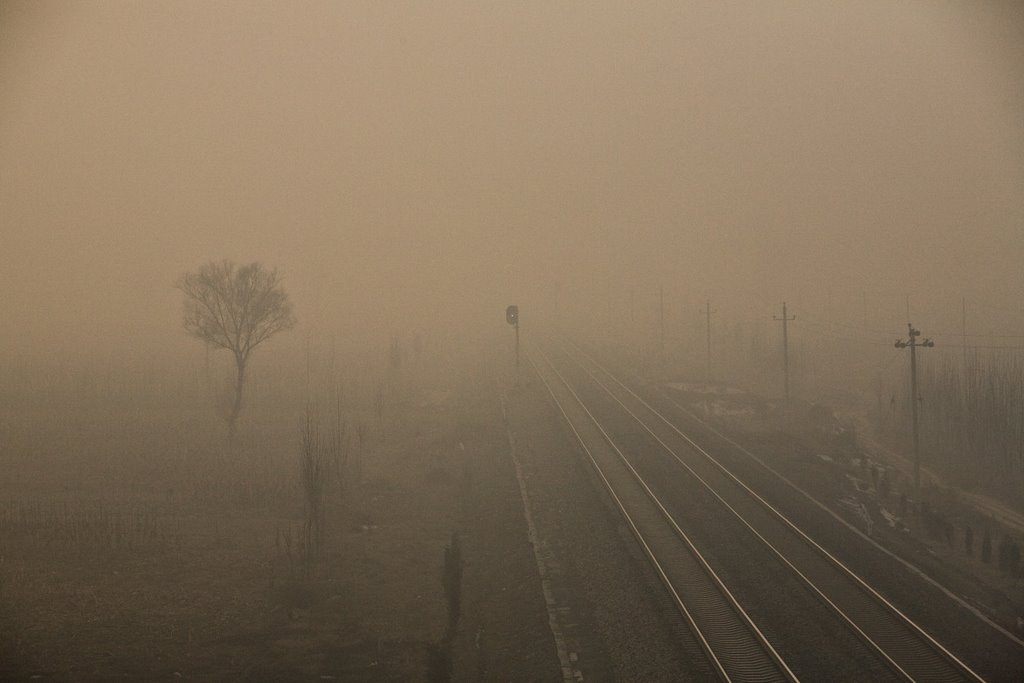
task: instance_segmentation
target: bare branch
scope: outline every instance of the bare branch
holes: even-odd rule
[[[249,355],[255,347],[275,334],[293,327],[295,322],[291,307],[276,270],[267,270],[259,263],[237,266],[232,262],[226,261],[207,263],[194,272],[183,275],[175,285],[183,294],[183,326],[189,334],[213,346],[231,351],[235,356],[237,373],[234,404],[229,419],[229,442],[234,434],[234,427],[241,407],[246,365]]]
[[[202,265],[196,272],[185,274],[176,285],[184,294],[183,326],[188,333],[214,346],[226,349],[245,357],[259,344],[275,334],[293,327],[295,322],[291,306],[276,271],[266,269],[259,263],[237,266],[229,260]]]

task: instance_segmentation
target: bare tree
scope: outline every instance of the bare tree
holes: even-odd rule
[[[291,307],[276,270],[268,270],[258,262],[239,266],[229,260],[204,264],[197,271],[185,274],[176,285],[184,294],[184,310],[183,325],[187,332],[211,346],[228,350],[233,353],[237,370],[233,403],[228,418],[229,440],[233,441],[238,417],[241,409],[247,363],[254,348],[278,332],[293,328],[295,321]]]
[[[322,556],[326,515],[326,487],[329,471],[338,454],[335,449],[339,443],[335,438],[328,440],[321,435],[319,421],[312,406],[307,405],[302,434],[300,457],[301,484],[304,497],[305,519],[303,528],[304,560],[305,577],[310,579],[314,567]]]

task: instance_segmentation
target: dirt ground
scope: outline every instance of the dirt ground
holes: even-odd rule
[[[625,543],[607,517],[569,443],[537,386],[512,387],[485,361],[461,361],[364,389],[349,401],[347,475],[329,488],[323,556],[306,575],[302,549],[303,498],[298,484],[298,400],[283,411],[269,381],[256,394],[237,455],[226,458],[215,446],[219,425],[183,401],[107,401],[71,396],[64,404],[34,393],[29,400],[4,395],[0,419],[0,526],[0,679],[7,680],[401,681],[560,680],[564,673],[556,650],[500,402],[504,393],[537,529],[552,564],[550,592],[568,618],[566,658],[592,680],[666,679],[665,672],[687,670],[672,646],[654,637],[666,627],[655,617],[633,624],[632,616],[660,614],[639,560],[607,549]],[[784,455],[774,462],[793,480],[830,494],[828,501],[854,524],[863,518],[843,500],[868,503],[878,537],[969,597],[978,609],[1011,630],[1024,610],[1020,577],[1008,576],[994,560],[998,539],[1018,533],[946,488],[931,485],[928,501],[952,525],[952,540],[898,514],[907,479],[905,464],[876,446],[850,443],[819,410],[786,410],[742,393],[713,397],[683,390],[681,399],[750,445]],[[453,638],[446,640],[449,620],[443,578],[446,550],[457,536],[462,555],[461,605]],[[988,523],[994,542],[992,561],[981,560],[981,533]],[[973,555],[964,551],[967,526],[976,534]]]
[[[213,465],[193,443],[204,438],[202,429],[181,430],[196,418],[170,410],[116,416],[102,405],[78,416],[35,405],[7,413],[0,425],[0,460],[8,476],[0,486],[0,677],[4,680],[435,680],[450,660],[452,680],[552,680],[559,672],[500,409],[498,388],[479,367],[468,373],[419,379],[376,414],[368,406],[358,418],[368,425],[354,473],[328,506],[323,557],[306,577],[301,551],[302,499],[296,484],[298,439],[292,425],[260,431],[258,409],[250,419],[252,452],[272,450],[277,457]],[[445,551],[455,533],[462,551],[461,609],[450,651],[443,643],[449,616],[442,578]],[[82,470],[71,460],[91,458],[99,465]],[[248,474],[225,477],[243,465]],[[350,450],[359,448],[350,428]]]

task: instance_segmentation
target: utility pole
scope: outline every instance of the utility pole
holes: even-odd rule
[[[919,342],[915,341],[921,333],[908,322],[908,333],[909,341],[896,340],[895,348],[911,348],[911,396],[912,434],[914,469],[915,503],[920,505],[920,467],[919,444],[918,409],[918,398],[916,368],[916,347],[934,347],[934,342],[927,338]]]
[[[827,305],[826,309],[827,321],[827,333],[830,338],[834,336],[834,328],[832,298],[832,293],[830,287],[827,291]]]
[[[556,281],[554,285],[554,302],[555,324],[560,327],[561,316],[560,295],[562,286],[560,281]]]
[[[796,319],[795,315],[791,317],[787,315],[787,305],[783,301],[782,310],[782,317],[773,316],[774,320],[782,322],[783,328],[783,345],[784,367],[784,384],[785,398],[788,400],[790,396],[789,385],[788,337],[788,322]]]
[[[706,383],[710,383],[712,375],[711,337],[711,318],[712,314],[718,312],[710,310],[710,302],[709,299],[706,303],[706,308],[705,312],[706,316],[706,344],[707,348],[706,377]]]
[[[659,286],[659,315],[660,337],[660,358],[662,366],[664,366],[665,360],[665,347],[664,302],[664,291],[663,286]]]
[[[966,374],[968,357],[967,348],[967,333],[966,310],[966,302],[965,297],[962,297],[962,350],[964,371]]]

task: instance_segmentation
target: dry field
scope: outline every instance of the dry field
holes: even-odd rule
[[[530,547],[499,405],[499,388],[478,365],[462,362],[459,369],[440,352],[388,368],[354,359],[347,375],[339,362],[310,360],[292,372],[270,355],[258,359],[239,440],[232,452],[226,448],[222,423],[215,417],[205,372],[141,370],[8,372],[0,402],[0,678],[7,680],[444,680],[450,664],[452,681],[485,678],[545,679],[558,670]],[[325,471],[323,541],[319,558],[306,555],[305,501],[300,473],[300,429],[308,400],[328,433],[341,415],[345,445],[338,463]],[[457,533],[462,571],[459,615],[448,647],[449,605],[442,579],[452,535]]]

